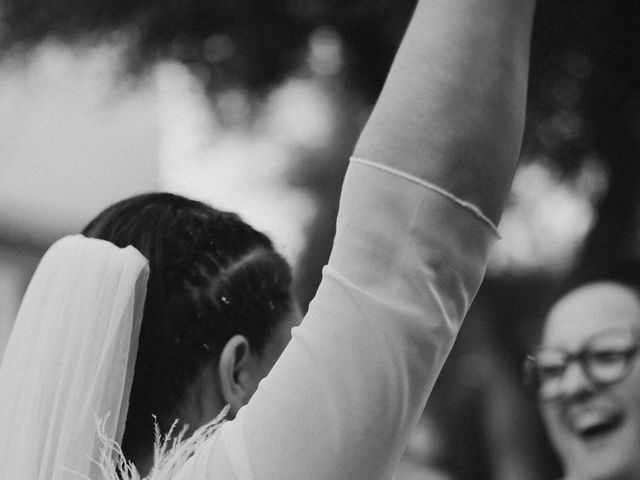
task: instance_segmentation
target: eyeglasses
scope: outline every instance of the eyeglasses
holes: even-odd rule
[[[570,352],[560,348],[548,347],[541,347],[533,354],[526,357],[524,363],[525,382],[538,388],[541,399],[549,401],[556,399],[562,394],[562,380],[569,364],[576,361],[591,384],[598,387],[610,385],[623,380],[630,372],[633,365],[633,361],[640,349],[640,339],[632,337],[628,331],[626,335],[619,330],[605,333],[593,338],[579,350],[575,352]]]

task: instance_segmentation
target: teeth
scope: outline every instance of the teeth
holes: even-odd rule
[[[574,417],[572,423],[573,428],[579,431],[583,431],[597,427],[607,423],[611,420],[611,416],[599,411],[588,411]]]

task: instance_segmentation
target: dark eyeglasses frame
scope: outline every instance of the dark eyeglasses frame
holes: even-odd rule
[[[570,352],[560,349],[556,349],[564,354],[562,369],[562,376],[566,371],[567,367],[573,362],[577,362],[588,380],[595,386],[605,386],[615,384],[625,379],[629,374],[631,370],[630,366],[634,358],[640,351],[640,338],[638,338],[627,348],[615,352],[624,356],[625,370],[621,377],[608,381],[604,381],[594,376],[592,370],[589,366],[588,357],[593,354],[593,347],[589,343],[579,350],[575,352]],[[525,385],[534,387],[539,390],[541,385],[537,372],[537,361],[536,354],[528,354],[523,361],[524,381]]]

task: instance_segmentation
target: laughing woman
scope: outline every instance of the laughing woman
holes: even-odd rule
[[[640,480],[640,363],[637,358],[640,351],[640,260],[627,260],[576,282],[559,297],[550,310],[544,325],[542,343],[527,359],[527,372],[538,387],[539,405],[551,440],[565,469],[567,480]]]

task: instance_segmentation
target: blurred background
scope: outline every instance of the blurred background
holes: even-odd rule
[[[305,308],[314,294],[330,250],[341,182],[351,150],[380,89],[415,2],[411,0],[54,0],[0,0],[0,352],[1,356],[22,295],[40,255],[57,237],[76,232],[103,207],[124,197],[149,190],[170,190],[203,200],[219,208],[233,210],[270,235],[296,269],[296,294]],[[625,256],[637,255],[640,243],[640,3],[615,2],[539,0],[533,42],[527,124],[521,162],[500,230],[504,238],[495,248],[488,273],[395,479],[547,479],[559,475],[558,465],[544,436],[532,393],[521,387],[520,363],[525,351],[535,344],[547,301],[564,279]]]

